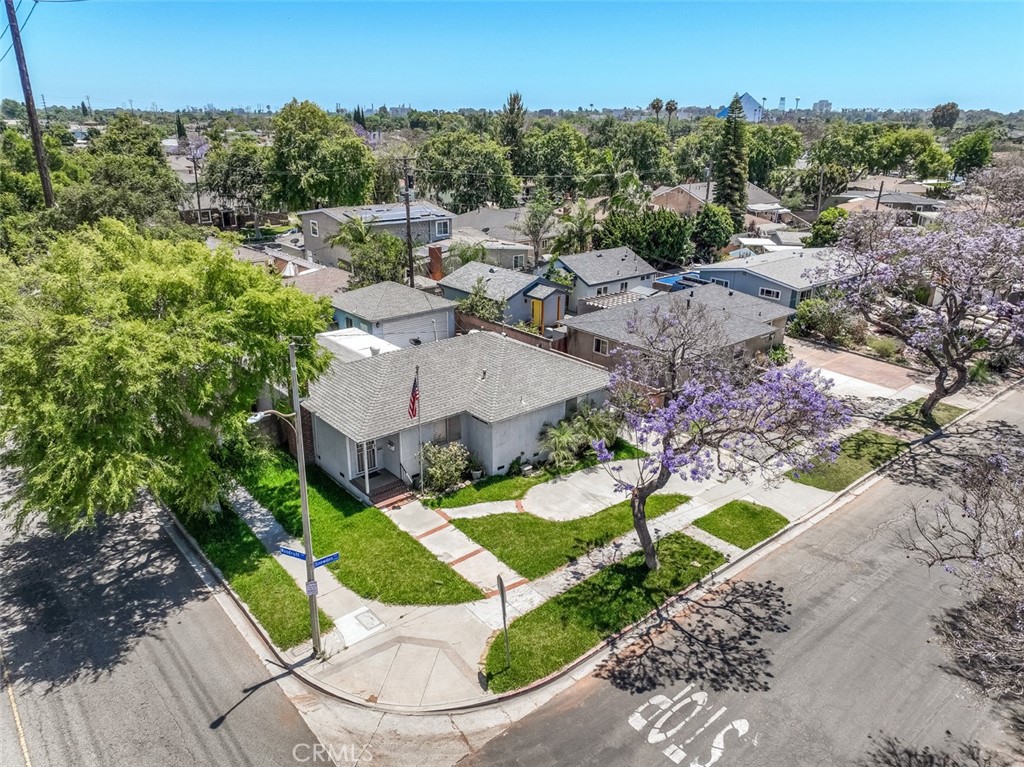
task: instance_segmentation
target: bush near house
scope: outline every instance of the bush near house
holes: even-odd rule
[[[365,506],[343,490],[318,468],[310,466],[308,473],[309,510],[314,551],[319,556],[340,551],[340,560],[327,566],[339,581],[363,597],[394,604],[454,604],[482,598],[480,590],[465,580],[413,538],[401,530],[379,509]],[[289,534],[298,537],[302,534],[297,472],[294,459],[283,453],[276,453],[274,458],[242,478],[242,482],[257,500],[268,509]]]
[[[783,516],[772,509],[755,503],[741,500],[734,500],[695,520],[693,524],[697,527],[724,541],[743,549],[749,548],[773,535],[788,525],[788,520]]]
[[[633,529],[632,514],[629,501],[623,501],[584,518],[565,521],[552,521],[527,513],[510,513],[489,515],[482,517],[453,519],[452,524],[520,574],[529,579],[539,578],[608,543]],[[668,512],[689,501],[689,497],[681,494],[652,495],[646,505],[647,518],[651,519]]]
[[[637,552],[610,566],[509,624],[511,667],[507,667],[503,637],[499,632],[492,641],[486,657],[485,670],[490,691],[497,693],[517,689],[553,673],[617,632],[638,621],[666,600],[702,578],[725,561],[722,554],[680,533],[672,533],[658,542],[659,570],[651,571],[646,566],[642,552]]]
[[[468,450],[463,444],[456,442],[440,445],[428,442],[423,444],[421,450],[421,457],[424,467],[424,487],[428,492],[442,493],[448,491],[462,481],[469,469],[470,463],[470,455]]]
[[[309,602],[301,588],[267,550],[242,519],[229,508],[210,518],[193,515],[178,518],[263,627],[277,647],[286,651],[311,637]],[[320,626],[324,633],[334,628],[331,619],[320,611]]]
[[[823,463],[807,471],[792,470],[786,474],[792,481],[832,492],[839,492],[861,477],[895,457],[908,447],[908,443],[902,439],[870,429],[866,429],[842,440],[840,454],[835,463]]]

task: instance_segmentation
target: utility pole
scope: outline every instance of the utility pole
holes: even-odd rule
[[[134,115],[134,109],[133,100],[129,98],[129,103],[131,114]]]
[[[411,219],[410,202],[412,183],[412,177],[409,168],[409,157],[403,157],[404,191],[404,198],[406,218],[406,241],[410,287],[415,288],[414,277],[415,269],[413,251],[413,244],[411,228]]]
[[[819,182],[817,196],[816,207],[815,209],[820,212],[821,208],[821,203],[823,182],[824,166],[821,166],[819,173]]]
[[[876,201],[875,210],[877,211],[879,209],[882,192],[884,188],[884,178],[880,183],[878,194]]]
[[[41,131],[37,115],[15,9],[14,0],[5,0],[5,3],[11,35],[23,91],[33,144],[46,207],[50,208],[54,207],[54,198]]]
[[[48,110],[45,98],[45,94],[41,94],[41,100],[44,110],[44,117],[47,129],[50,125],[49,120]]]
[[[93,113],[93,109],[91,106],[91,100],[89,95],[86,95],[86,101],[90,115],[91,117]]]

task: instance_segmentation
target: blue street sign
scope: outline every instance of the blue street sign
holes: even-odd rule
[[[314,561],[314,567],[319,567],[339,560],[340,557],[340,553],[336,552],[321,558]]]
[[[305,560],[306,556],[303,552],[282,546],[280,548],[280,553],[283,555],[303,560]]]

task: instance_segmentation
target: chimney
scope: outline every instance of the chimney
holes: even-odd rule
[[[441,279],[444,275],[442,263],[442,251],[440,246],[434,245],[428,246],[429,271],[429,275],[431,279],[436,281]]]

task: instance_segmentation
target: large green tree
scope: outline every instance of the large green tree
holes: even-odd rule
[[[691,236],[695,249],[696,258],[703,262],[715,262],[719,250],[727,245],[733,233],[733,223],[731,215],[728,209],[713,203],[707,203],[694,219]]]
[[[749,143],[748,169],[750,182],[763,188],[768,184],[773,170],[794,166],[802,151],[802,136],[792,125],[782,124],[771,126],[764,124],[756,124],[749,127],[748,135]]]
[[[524,175],[528,169],[529,163],[524,143],[526,110],[520,92],[511,92],[503,108],[496,118],[495,127],[498,142],[506,149],[507,157],[511,164],[513,173],[520,176]]]
[[[715,183],[714,202],[728,209],[732,218],[735,231],[743,230],[747,201],[748,157],[747,152],[747,133],[744,114],[738,93],[731,102],[714,159],[713,168],[713,176]]]
[[[640,257],[658,267],[667,268],[683,265],[691,262],[694,250],[691,238],[692,222],[669,210],[660,209],[635,212],[613,211],[602,222],[594,237],[594,248],[610,248],[620,246],[628,246]]]
[[[666,132],[660,125],[646,122],[621,123],[612,140],[611,149],[616,159],[627,169],[633,170],[643,182],[651,184],[671,183],[674,179],[675,175]]]
[[[590,161],[590,150],[582,133],[570,123],[563,121],[550,131],[532,129],[526,135],[525,150],[529,158],[530,174],[555,195],[575,197],[583,187]]]
[[[694,129],[677,141],[674,150],[674,161],[678,175],[683,182],[705,181],[712,166],[713,159],[720,141],[725,121],[714,117],[706,117],[699,121]]]
[[[952,128],[956,123],[960,115],[960,109],[956,102],[948,102],[934,107],[931,114],[931,122],[934,128]]]
[[[269,173],[270,151],[249,137],[243,137],[223,147],[216,147],[207,157],[203,184],[211,191],[223,199],[249,206],[253,210],[255,234],[259,237],[259,214],[269,201],[271,177]]]
[[[435,134],[422,145],[417,160],[417,166],[422,185],[427,188],[438,201],[443,203],[458,214],[475,209],[488,202],[493,202],[502,207],[512,207],[520,188],[520,181],[514,174],[504,148],[492,139],[464,130],[456,130]]]
[[[147,239],[116,220],[104,219],[98,225],[61,236],[29,266],[0,270],[7,285],[0,323],[4,343],[0,345],[0,439],[7,445],[0,462],[20,479],[6,507],[20,523],[31,517],[42,517],[52,529],[68,533],[129,509],[143,489],[189,514],[208,509],[227,480],[220,461],[226,445],[245,440],[244,418],[267,382],[287,382],[287,344],[298,337],[300,376],[306,381],[326,368],[325,354],[312,339],[330,321],[330,305],[284,287],[276,277],[234,259],[227,246],[212,252],[204,243]]]
[[[992,160],[992,141],[991,134],[985,130],[978,130],[968,134],[955,142],[950,148],[950,155],[953,161],[953,169],[957,176],[965,176],[970,173],[990,165]]]
[[[371,228],[361,241],[353,241],[349,247],[351,255],[352,277],[350,284],[351,289],[365,287],[385,281],[405,283],[407,279],[408,262],[405,243],[397,237],[385,231]]]
[[[821,213],[812,225],[810,237],[804,242],[807,247],[823,247],[835,244],[839,239],[841,231],[841,224],[849,218],[849,213],[845,209],[834,207],[827,209]]]
[[[356,205],[370,202],[375,182],[375,161],[371,151],[343,120],[329,115],[317,105],[308,101],[299,102],[294,99],[273,116],[274,143],[270,154],[271,194],[274,201],[293,211],[323,206]]]

